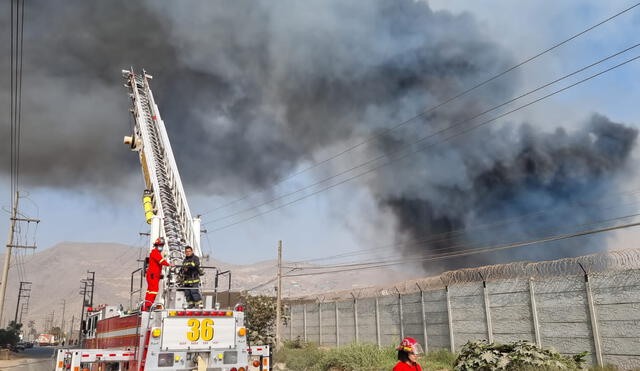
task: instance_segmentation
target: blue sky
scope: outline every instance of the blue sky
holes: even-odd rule
[[[385,225],[384,215],[374,223],[361,223],[372,217],[373,203],[367,191],[356,182],[350,183],[247,222],[203,236],[203,249],[213,249],[215,258],[231,263],[243,264],[275,258],[277,240],[284,240],[285,258],[295,260],[310,258],[387,244],[393,241],[392,225]],[[21,200],[23,213],[42,219],[37,238],[39,249],[46,249],[62,241],[113,242],[135,245],[142,242],[137,232],[146,231],[140,199],[143,181],[139,175],[108,197],[89,189],[66,190],[30,186],[22,189],[37,206],[28,200]],[[477,19],[486,34],[512,53],[516,60],[522,60],[632,4],[627,1],[566,1],[562,2],[434,0],[430,2],[434,9],[456,13],[467,12]],[[567,127],[593,112],[605,114],[613,120],[636,126],[640,120],[640,62],[636,62],[514,115],[512,120],[536,122],[551,127],[562,124]],[[583,66],[591,62],[637,42],[640,8],[585,35],[556,51],[525,66],[518,72],[521,83],[517,91],[523,91]],[[235,198],[208,197],[196,192],[189,179],[183,176],[192,213],[198,214]],[[317,179],[318,175],[306,173],[285,184],[281,189],[294,189]],[[0,203],[7,209],[10,202],[7,177],[0,188]],[[635,231],[618,233],[617,240],[626,244],[635,240]],[[8,216],[7,212],[0,219],[0,231],[7,230]],[[205,226],[209,231],[226,224],[222,222]],[[250,202],[235,205],[235,210],[247,207]],[[640,55],[639,48],[626,56]],[[225,215],[234,208],[228,208],[217,215]],[[131,163],[137,163],[137,157],[131,153]],[[118,146],[121,138],[110,138]],[[204,221],[211,220],[214,215],[206,215]],[[123,129],[122,136],[129,134]]]

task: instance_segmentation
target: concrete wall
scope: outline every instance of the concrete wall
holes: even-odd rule
[[[387,295],[371,298],[356,298],[334,302],[290,303],[290,320],[283,332],[287,339],[300,339],[328,346],[343,345],[357,341],[387,346],[397,344],[403,336],[410,336],[425,344],[428,350],[444,349],[457,350],[468,341],[483,339],[502,343],[523,340],[554,348],[562,354],[571,355],[585,351],[590,351],[590,361],[594,364],[613,364],[625,368],[640,367],[640,270],[621,271],[572,276],[543,278],[519,278],[449,285],[447,289]]]

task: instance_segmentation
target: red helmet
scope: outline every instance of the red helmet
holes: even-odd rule
[[[165,243],[164,238],[160,237],[159,237],[155,240],[154,245],[155,246],[163,246]]]
[[[408,352],[413,353],[417,355],[423,353],[423,351],[421,345],[414,339],[410,337],[405,337],[397,348],[397,350],[402,350]]]

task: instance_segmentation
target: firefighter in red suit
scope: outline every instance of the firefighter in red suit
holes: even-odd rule
[[[173,264],[169,263],[162,255],[161,253],[164,247],[164,239],[160,237],[154,243],[154,247],[149,256],[149,261],[147,271],[146,273],[147,289],[145,297],[144,310],[147,312],[154,302],[159,290],[159,283],[162,271],[162,266],[173,266]]]
[[[421,345],[414,339],[410,337],[405,337],[402,341],[398,347],[398,361],[399,361],[393,369],[393,371],[422,371],[421,365],[416,362],[418,358],[423,352]]]

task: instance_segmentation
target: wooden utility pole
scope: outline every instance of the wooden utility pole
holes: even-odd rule
[[[4,262],[0,286],[0,324],[3,323],[3,319],[5,302],[6,291],[8,282],[8,276],[11,256],[12,256],[12,248],[36,248],[36,246],[13,245],[15,227],[16,221],[39,222],[37,219],[17,218],[17,214],[19,197],[19,192],[16,190],[13,206],[11,213],[9,232],[6,247],[7,247],[7,251]]]
[[[90,286],[91,290],[89,299],[90,301],[90,307],[93,307],[94,303],[93,301],[94,299],[95,279],[95,271],[87,271],[87,274],[92,276],[89,279],[87,276],[87,280],[90,281]]]
[[[13,239],[14,235],[17,212],[19,194],[20,193],[16,192],[13,206],[11,214],[11,219],[10,224],[9,233],[6,246],[7,250],[5,257],[2,275],[2,280],[0,283],[0,323],[2,323],[3,319],[5,299],[7,285],[10,260],[12,255]]]
[[[72,317],[69,330],[69,334],[67,339],[69,344],[72,340],[73,336],[73,328],[75,319],[75,315],[72,315]]]
[[[15,315],[14,320],[15,323],[22,323],[18,321],[18,314],[21,313],[21,306],[20,308],[21,300],[22,298],[29,299],[31,290],[30,285],[33,283],[25,281],[21,281],[20,284],[16,307]],[[24,292],[27,295],[23,295]]]
[[[281,344],[281,329],[282,315],[281,311],[282,293],[282,241],[280,240],[278,244],[278,249],[277,272],[277,281],[276,318],[276,338],[275,340],[276,344],[276,348],[280,348]]]
[[[62,301],[62,313],[61,324],[60,328],[61,328],[63,334],[64,334],[65,322],[66,301],[64,298]]]
[[[80,322],[80,328],[78,336],[78,338],[79,344],[82,340],[83,336],[82,330],[83,332],[83,326],[85,310],[86,303],[87,285],[88,284],[86,280],[82,280],[81,283],[85,286],[80,290],[83,290],[79,293],[83,295]]]

